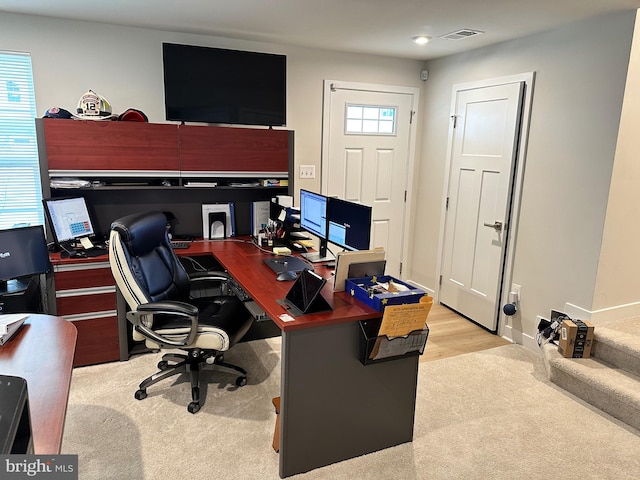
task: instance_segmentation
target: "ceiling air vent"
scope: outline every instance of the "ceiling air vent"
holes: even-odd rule
[[[443,35],[438,38],[441,38],[451,40],[459,40],[467,38],[478,35],[485,32],[475,30],[467,29],[460,29],[460,30]]]

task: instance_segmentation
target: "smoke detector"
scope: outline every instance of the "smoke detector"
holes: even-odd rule
[[[439,37],[444,39],[451,40],[459,40],[463,39],[482,34],[485,32],[476,30],[469,29],[462,29],[443,35]]]

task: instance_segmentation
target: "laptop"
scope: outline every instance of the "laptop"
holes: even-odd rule
[[[304,269],[300,274],[284,299],[278,301],[286,307],[292,315],[296,316],[328,310],[332,308],[320,293],[326,282],[324,278],[312,271]]]

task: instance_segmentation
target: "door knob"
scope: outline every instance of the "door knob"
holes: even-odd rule
[[[484,223],[483,225],[487,227],[494,228],[497,232],[501,231],[503,226],[503,223],[499,221],[495,221],[493,224],[489,223]]]

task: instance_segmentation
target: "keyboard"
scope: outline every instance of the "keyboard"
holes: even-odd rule
[[[184,240],[171,240],[171,245],[173,249],[187,249],[191,246],[191,241]]]
[[[94,247],[89,249],[84,250],[84,254],[85,253],[87,257],[95,257],[99,256],[106,255],[108,254],[108,250],[105,248],[98,247]]]

